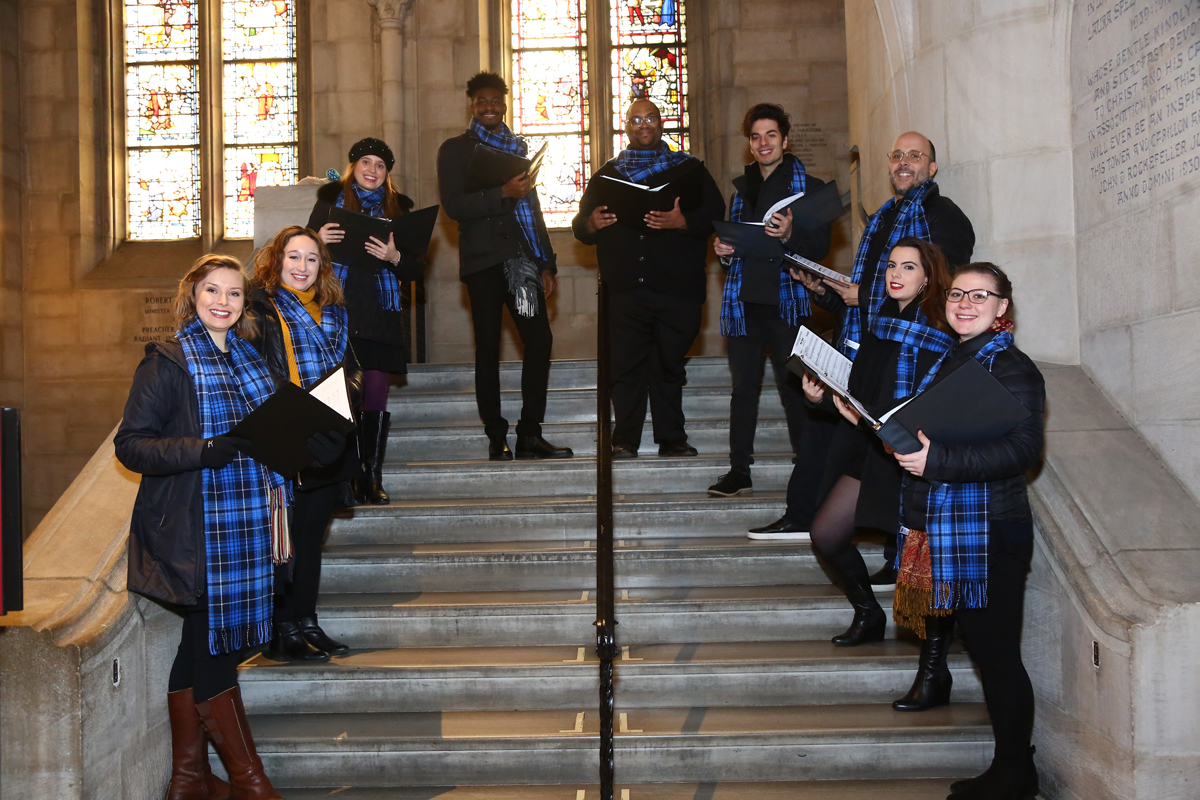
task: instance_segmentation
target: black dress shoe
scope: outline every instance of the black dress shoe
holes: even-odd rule
[[[625,445],[614,445],[612,449],[612,459],[633,459],[638,457],[638,452],[637,448],[632,447]]]
[[[275,630],[275,638],[268,653],[271,657],[290,662],[324,662],[330,659],[329,653],[315,647],[305,638],[296,622],[276,622],[274,626]]]
[[[693,447],[688,444],[686,440],[675,442],[669,442],[661,443],[659,449],[659,457],[693,457],[698,455],[698,451]]]
[[[958,781],[950,785],[951,796],[946,800],[967,800],[994,791],[1007,791],[1010,795],[1020,798],[1035,798],[1040,790],[1038,773],[1033,760],[1037,748],[1031,746],[1028,759],[1023,765],[1014,769],[1005,769],[994,761],[984,773],[973,778]],[[1010,773],[1017,773],[1019,777],[1015,777]]]
[[[888,563],[870,577],[869,582],[872,586],[877,587],[883,586],[888,587],[894,587],[897,580],[897,572],[894,563]]]
[[[317,649],[333,655],[343,655],[349,652],[349,646],[330,638],[319,625],[315,616],[301,618],[296,622],[303,636],[311,645]]]
[[[518,434],[516,440],[516,458],[521,460],[528,459],[552,459],[571,458],[574,454],[571,448],[552,445],[541,436],[525,435]]]
[[[747,535],[749,539],[762,540],[795,541],[810,541],[809,531],[802,527],[791,522],[785,516],[766,526],[750,529]]]
[[[500,437],[489,437],[489,461],[507,461],[512,460],[513,455],[507,443],[507,435]]]

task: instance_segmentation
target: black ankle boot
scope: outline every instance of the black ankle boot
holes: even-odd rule
[[[911,688],[905,696],[893,702],[892,707],[898,711],[922,711],[949,704],[953,680],[947,664],[947,653],[953,638],[954,616],[938,616],[925,618],[926,637],[922,643],[919,667]]]
[[[349,646],[330,638],[318,624],[316,616],[308,616],[299,618],[297,624],[303,637],[316,648],[332,655],[343,655],[349,652]]]
[[[286,621],[274,623],[275,637],[270,650],[270,655],[291,662],[299,661],[304,662],[323,662],[330,660],[330,655],[326,652],[315,647],[305,638],[296,622]]]
[[[391,500],[382,487],[382,470],[390,424],[390,413],[383,411],[362,411],[361,416],[360,443],[363,474],[358,480],[358,488],[356,492],[361,502],[379,505],[388,504]]]
[[[849,546],[837,557],[826,557],[855,612],[851,625],[843,634],[833,637],[832,642],[835,646],[848,647],[883,640],[888,616],[879,605],[872,591],[865,563],[855,547]]]
[[[1034,800],[1040,791],[1038,774],[1033,759],[1037,747],[1030,746],[1028,758],[1018,764],[1007,766],[999,763],[995,760],[984,773],[976,777],[951,783],[950,790],[955,800],[1003,800]]]

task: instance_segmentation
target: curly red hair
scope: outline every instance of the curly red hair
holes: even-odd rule
[[[334,272],[331,256],[316,232],[301,226],[289,226],[279,231],[269,243],[257,251],[254,258],[254,268],[253,285],[264,290],[271,298],[276,296],[282,283],[283,260],[287,245],[296,236],[306,236],[316,243],[320,262],[317,278],[313,285],[315,292],[315,301],[320,308],[342,304],[344,295],[341,282]]]

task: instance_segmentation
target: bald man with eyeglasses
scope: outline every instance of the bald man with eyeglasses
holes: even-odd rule
[[[893,196],[870,217],[857,249],[852,276],[854,283],[843,284],[827,280],[818,280],[799,270],[792,275],[803,282],[817,304],[839,316],[835,345],[847,358],[855,358],[863,332],[868,331],[871,320],[886,297],[885,276],[888,256],[893,245],[905,236],[915,236],[940,247],[952,269],[970,261],[976,239],[970,220],[952,200],[942,195],[935,180],[938,170],[935,145],[925,136],[914,131],[900,135],[887,155]],[[824,463],[820,454],[827,442],[802,444],[789,484],[787,510],[782,518],[766,526],[749,530],[751,539],[806,539],[808,527],[824,496],[819,489],[823,481]],[[890,539],[883,568],[870,577],[872,585],[894,585],[894,536]],[[855,520],[858,526],[891,528],[880,520],[875,526],[870,519]]]

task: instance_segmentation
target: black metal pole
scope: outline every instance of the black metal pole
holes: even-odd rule
[[[614,660],[618,653],[615,637],[615,605],[613,539],[612,453],[610,417],[608,331],[606,288],[602,279],[598,277],[597,314],[597,491],[596,495],[597,539],[596,605],[597,655],[600,660],[599,712],[600,716],[600,774],[601,800],[614,800],[615,757],[613,724],[614,714]]]

